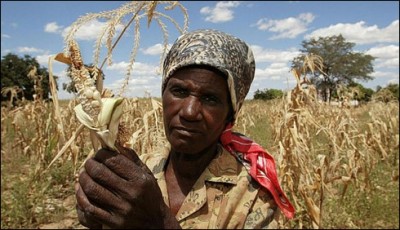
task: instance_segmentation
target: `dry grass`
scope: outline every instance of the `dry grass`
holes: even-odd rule
[[[168,47],[169,37],[167,25],[164,20],[170,22],[182,35],[188,28],[188,16],[186,8],[178,1],[130,1],[113,10],[96,13],[89,13],[79,18],[71,25],[71,29],[65,38],[66,45],[64,55],[69,56],[68,52],[70,48],[70,43],[74,41],[74,37],[79,28],[88,22],[95,20],[106,21],[106,26],[103,28],[94,45],[93,66],[97,66],[100,71],[107,62],[110,66],[112,62],[113,51],[122,37],[130,27],[133,27],[133,46],[130,54],[128,67],[126,71],[125,80],[118,95],[123,94],[129,80],[136,57],[140,42],[140,21],[147,18],[147,26],[149,27],[152,21],[155,21],[162,32],[163,36],[163,53],[160,57],[160,64],[164,57]],[[183,15],[183,22],[182,26],[173,18],[166,14],[174,10],[180,10]],[[99,62],[101,51],[104,45],[107,51],[103,61],[99,66]],[[121,31],[117,37],[116,33],[120,27]]]
[[[275,156],[282,185],[295,206],[297,211],[295,220],[284,225],[289,228],[398,228],[399,214],[398,197],[399,153],[399,105],[396,101],[387,104],[372,103],[356,108],[341,108],[320,104],[303,108],[296,113],[298,123],[293,123],[288,126],[292,114],[287,111],[288,103],[285,99],[267,102],[259,101],[246,101],[235,129],[248,135],[259,143]],[[89,131],[84,130],[72,140],[71,147],[48,168],[48,166],[62,146],[57,143],[59,138],[52,105],[40,102],[30,102],[15,108],[3,107],[1,128],[2,142],[2,228],[35,228],[41,225],[60,221],[65,215],[74,221],[74,206],[56,206],[73,194],[73,184],[74,174],[91,150]],[[165,140],[163,131],[162,108],[158,99],[131,99],[121,120],[128,128],[129,138],[125,143],[140,153],[156,151]],[[67,136],[71,135],[80,127],[71,109],[77,103],[73,100],[61,102],[61,112]],[[75,227],[79,226],[75,221]]]
[[[94,150],[87,156],[89,157],[102,146],[117,151],[114,144],[123,142],[129,139],[128,132],[129,127],[124,126],[120,120],[121,112],[123,109],[125,100],[122,95],[128,83],[139,45],[140,37],[140,20],[147,17],[147,26],[149,27],[152,21],[156,21],[163,33],[163,53],[160,57],[160,65],[166,53],[168,44],[168,32],[167,27],[162,19],[169,20],[178,30],[182,34],[188,29],[188,17],[186,9],[177,1],[129,1],[118,8],[113,10],[97,13],[89,13],[84,16],[79,17],[71,26],[71,28],[65,38],[65,48],[64,53],[60,53],[49,59],[49,79],[53,83],[51,89],[54,106],[55,118],[58,122],[61,138],[59,143],[64,146],[59,151],[54,159],[50,163],[50,167],[69,148],[73,148],[73,144],[74,140],[86,126],[90,131],[90,139]],[[68,141],[65,141],[64,123],[61,118],[57,93],[54,82],[52,72],[52,63],[53,59],[62,62],[70,66],[70,70],[69,74],[77,92],[77,96],[79,103],[74,109],[76,113],[78,120],[82,123],[70,137]],[[117,98],[110,98],[115,95],[107,89],[103,89],[103,82],[102,69],[107,60],[111,66],[113,51],[120,39],[132,24],[134,21],[134,45],[129,60],[127,72],[125,79]],[[79,46],[74,37],[80,27],[93,20],[106,20],[106,25],[98,37],[95,44],[93,65],[90,67],[85,64],[80,52]],[[183,26],[178,25],[177,21],[158,9],[165,4],[164,11],[169,11],[179,8],[183,14]],[[101,49],[105,43],[107,53],[102,64],[98,67]],[[116,36],[117,27],[123,28],[119,36]],[[128,22],[123,20],[128,17]],[[145,131],[148,131],[147,126]]]
[[[398,101],[387,104],[379,103],[373,103],[357,108],[339,108],[325,105],[321,105],[314,109],[308,108],[303,109],[297,116],[301,123],[287,127],[287,119],[290,114],[284,112],[285,101],[275,101],[272,106],[270,102],[263,105],[254,102],[242,112],[250,111],[253,116],[254,128],[247,127],[251,137],[259,142],[274,155],[277,161],[279,176],[285,190],[295,205],[297,211],[295,220],[285,226],[293,228],[398,228],[399,214],[399,208],[398,204],[399,196],[398,178],[399,172],[399,122]],[[362,214],[368,215],[371,219],[365,219]],[[262,125],[264,131],[256,127]],[[270,138],[266,143],[263,137]]]
[[[251,106],[249,111],[242,111],[241,116],[242,131],[246,133],[248,124],[261,124],[254,121],[265,114],[272,118],[267,122],[270,126],[268,130],[272,133],[273,142],[267,147],[275,152],[280,178],[284,188],[291,198],[296,208],[297,214],[295,220],[285,225],[289,228],[329,228],[338,226],[350,228],[357,227],[364,227],[354,223],[355,219],[346,218],[345,222],[332,222],[331,216],[337,216],[337,208],[325,205],[329,203],[342,205],[349,190],[358,195],[362,194],[369,197],[378,188],[384,191],[388,189],[397,191],[397,196],[391,193],[384,199],[393,199],[398,202],[398,186],[399,122],[398,101],[393,101],[386,103],[373,102],[360,108],[340,107],[333,107],[317,101],[315,89],[305,76],[305,72],[321,67],[322,61],[316,56],[305,57],[303,68],[292,70],[298,83],[294,89],[287,93],[286,97],[267,108],[258,115],[253,111],[261,111],[257,104]],[[384,184],[390,188],[383,188],[380,179],[373,181],[372,174],[377,173],[374,169],[382,167],[383,163],[390,168]],[[399,212],[397,211],[395,218],[398,227]]]

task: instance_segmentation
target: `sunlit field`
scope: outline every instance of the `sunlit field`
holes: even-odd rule
[[[285,98],[269,101],[250,100],[245,102],[235,127],[236,131],[242,132],[256,141],[275,157],[278,173],[283,187],[296,209],[296,215],[293,221],[282,220],[282,227],[290,228],[399,228],[399,105],[397,101],[386,103],[373,102],[357,107],[339,107],[317,102],[301,103],[295,106],[292,100]],[[89,133],[86,128],[82,128],[73,111],[76,101],[60,101],[60,117],[56,117],[52,103],[48,103],[39,100],[14,107],[1,107],[1,228],[84,228],[77,221],[73,186],[76,172],[81,166],[87,156],[93,153]],[[162,109],[159,99],[155,98],[128,99],[121,121],[131,136],[125,144],[140,153],[157,151],[165,141],[163,132]]]

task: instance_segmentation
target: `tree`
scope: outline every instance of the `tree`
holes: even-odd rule
[[[50,90],[49,85],[49,74],[46,68],[40,66],[36,59],[26,54],[23,58],[11,53],[9,53],[2,57],[1,64],[1,88],[3,92],[8,92],[4,89],[11,88],[17,89],[16,99],[20,100],[23,97],[28,100],[34,100],[35,88],[36,90],[35,84],[40,84],[42,99],[48,99]],[[12,93],[4,93],[2,96],[2,100],[9,100],[13,96]],[[37,78],[33,79],[33,75],[37,76]],[[53,77],[57,80],[56,76]]]
[[[310,70],[307,74],[313,75],[310,78],[311,82],[316,85],[317,90],[320,91],[323,97],[324,101],[330,101],[331,93],[335,92],[337,85],[342,84],[346,86],[355,83],[355,80],[361,80],[366,81],[374,79],[370,74],[374,71],[372,62],[375,58],[373,56],[355,52],[352,49],[356,43],[346,42],[342,35],[337,36],[313,38],[308,41],[303,41],[302,44],[303,49],[300,49],[301,53],[299,56],[294,58],[292,62],[292,68],[296,68],[300,66],[305,55],[312,53],[322,57],[324,66],[323,67],[323,72],[318,70],[313,73]]]
[[[399,84],[390,83],[387,87],[384,88],[387,88],[391,93],[392,91],[393,96],[399,100]]]
[[[255,91],[254,95],[254,99],[270,100],[278,98],[280,98],[285,94],[281,91],[283,90],[273,89],[264,89],[263,91],[257,90]]]
[[[360,101],[364,101],[366,102],[370,101],[372,96],[374,92],[374,90],[369,88],[365,88],[364,86],[359,83],[355,83],[355,82],[350,84],[347,86],[351,89],[358,89],[357,92],[357,93],[352,99]]]
[[[399,84],[391,83],[386,86],[387,87],[382,87],[378,85],[377,88],[376,92],[374,95],[374,99],[376,100],[380,100],[386,102],[395,99],[399,100]]]

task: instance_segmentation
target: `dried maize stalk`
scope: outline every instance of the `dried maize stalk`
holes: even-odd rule
[[[103,148],[107,148],[116,151],[115,143],[117,139],[118,131],[119,121],[123,112],[123,106],[124,98],[120,97],[114,98],[102,98],[101,94],[95,85],[99,70],[97,68],[93,68],[93,77],[91,77],[89,70],[83,63],[79,48],[75,41],[71,40],[69,43],[69,57],[66,57],[62,54],[58,56],[57,60],[71,65],[71,77],[76,87],[79,104],[74,109],[76,115],[79,121],[95,133],[99,140]]]

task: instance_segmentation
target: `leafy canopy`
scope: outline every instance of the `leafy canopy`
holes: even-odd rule
[[[347,42],[342,35],[335,36],[314,38],[302,42],[301,54],[293,59],[292,64],[292,68],[298,68],[302,63],[304,56],[311,53],[322,57],[323,61],[323,72],[317,70],[313,74],[310,70],[307,74],[311,75],[310,79],[322,93],[334,91],[339,83],[348,86],[357,82],[357,80],[366,81],[374,79],[370,74],[374,72],[372,62],[375,58],[374,56],[352,51],[356,43]],[[326,97],[330,95],[325,95]]]
[[[11,53],[9,53],[1,58],[1,88],[2,90],[8,87],[15,87],[19,92],[17,96],[18,99],[22,99],[23,96],[28,100],[33,100],[33,96],[35,93],[34,80],[28,76],[29,72],[36,66],[36,70],[35,77],[40,78],[40,87],[43,91],[43,99],[48,99],[50,90],[49,85],[49,74],[46,68],[40,66],[36,59],[28,55],[21,57]],[[2,100],[9,100],[11,95],[8,93],[2,94]],[[55,80],[58,78],[54,75]]]

